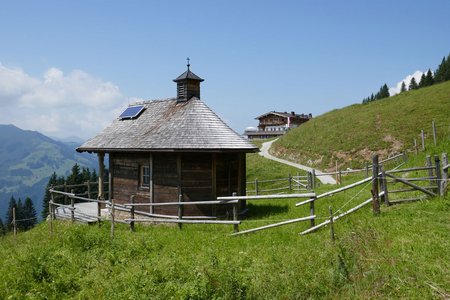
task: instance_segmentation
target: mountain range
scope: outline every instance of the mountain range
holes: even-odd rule
[[[92,170],[96,167],[97,162],[95,156],[90,154],[81,154],[76,152],[75,148],[80,144],[79,141],[73,142],[67,142],[57,141],[40,133],[35,131],[23,130],[13,125],[0,125],[0,218],[4,219],[6,215],[10,196],[24,200],[27,196],[31,198],[39,217],[42,209],[42,202],[46,186],[51,175],[55,172],[59,176],[65,176],[69,174],[75,162],[82,167],[87,167]]]

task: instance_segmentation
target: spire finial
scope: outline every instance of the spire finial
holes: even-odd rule
[[[188,56],[187,59],[186,58],[187,61],[187,65],[189,71],[190,65],[190,59]]]

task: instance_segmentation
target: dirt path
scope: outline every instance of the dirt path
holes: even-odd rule
[[[294,167],[303,170],[307,171],[311,171],[314,169],[313,168],[302,165],[282,159],[276,157],[269,154],[269,150],[272,144],[276,139],[271,141],[263,143],[261,148],[259,154],[260,155],[268,159]],[[315,169],[315,173],[317,177],[318,180],[325,184],[336,184],[336,180],[331,176],[330,175],[326,175],[318,176],[324,173],[319,170]]]

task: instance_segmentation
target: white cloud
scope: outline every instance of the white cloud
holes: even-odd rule
[[[408,89],[410,82],[413,79],[411,78],[415,78],[416,82],[419,83],[422,75],[425,72],[420,71],[416,71],[411,75],[409,75],[404,78],[404,79],[397,83],[395,87],[393,87],[389,88],[389,92],[391,96],[400,93],[401,89],[402,82],[404,82],[406,86],[406,89]]]
[[[110,123],[121,111],[127,105],[127,101],[117,86],[80,70],[75,70],[65,74],[57,68],[49,68],[41,78],[36,78],[29,75],[21,69],[6,67],[0,63],[0,124],[10,123],[24,129],[36,130],[48,135],[59,137],[76,136],[86,139],[92,137]]]

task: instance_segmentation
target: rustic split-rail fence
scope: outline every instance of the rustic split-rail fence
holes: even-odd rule
[[[380,214],[380,205],[387,206],[423,200],[429,197],[443,196],[448,189],[449,179],[448,175],[450,166],[446,152],[440,156],[427,156],[425,166],[401,168],[407,161],[407,153],[400,153],[382,160],[374,154],[371,164],[367,163],[362,168],[341,170],[337,168],[335,172],[315,174],[314,170],[305,175],[295,174],[282,178],[263,180],[256,179],[247,182],[247,196],[232,195],[207,201],[183,201],[182,195],[175,202],[151,203],[136,203],[134,195],[130,196],[129,203],[117,204],[109,197],[111,193],[108,183],[88,182],[83,184],[52,186],[50,190],[49,212],[50,228],[53,232],[53,220],[58,219],[68,219],[73,222],[100,223],[104,220],[111,220],[111,236],[113,236],[115,223],[127,223],[134,232],[136,222],[162,223],[177,224],[180,230],[184,224],[214,224],[233,225],[233,235],[239,235],[299,222],[309,221],[309,228],[299,233],[304,235],[315,231],[338,220],[343,217],[358,210],[367,205],[372,204],[373,215]],[[278,201],[290,199],[306,199],[297,203],[296,207],[309,206],[309,215],[304,216],[245,230],[239,232],[239,225],[246,222],[240,213],[241,202],[267,200]],[[361,190],[339,209],[333,211],[330,205],[328,216],[317,216],[316,202],[356,188]],[[183,214],[184,208],[189,205],[226,206],[226,216],[221,218],[216,216],[187,216]],[[320,194],[316,194],[317,176],[334,175],[339,188]],[[177,207],[178,215],[163,215],[144,212],[139,207],[173,206]],[[363,191],[368,189],[369,184],[371,196],[354,206],[344,211],[345,206]],[[356,182],[343,186],[343,175],[361,173],[364,178]],[[426,146],[424,130],[421,130],[421,150],[425,152]],[[432,127],[433,143],[437,144],[436,124],[433,120]],[[414,139],[412,152],[419,153],[419,147],[416,139]],[[444,140],[450,139],[450,125],[448,135],[444,132]],[[387,169],[387,165],[394,162],[396,167]],[[89,203],[89,207],[85,208],[79,203]]]
[[[423,200],[429,197],[444,195],[448,187],[449,180],[448,173],[450,167],[446,153],[440,158],[427,156],[425,166],[401,169],[402,162],[392,169],[386,170],[383,165],[387,162],[398,158],[405,159],[403,154],[379,161],[377,154],[373,158],[372,165],[362,170],[348,170],[347,173],[364,172],[371,169],[371,175],[357,182],[317,195],[313,190],[315,179],[313,174],[306,176],[289,176],[285,179],[290,184],[283,189],[295,193],[285,194],[253,195],[239,196],[233,195],[208,201],[193,201],[183,202],[181,197],[177,202],[151,203],[134,203],[134,196],[130,197],[129,203],[121,204],[115,204],[114,199],[105,199],[90,191],[94,183],[86,183],[82,185],[71,185],[55,186],[50,189],[51,197],[49,204],[50,228],[53,232],[53,221],[57,218],[69,219],[73,222],[77,221],[100,224],[104,220],[111,220],[111,233],[113,237],[115,223],[124,223],[129,224],[131,230],[135,231],[135,222],[164,223],[170,223],[177,224],[181,230],[183,224],[214,224],[233,225],[233,235],[239,235],[299,222],[309,221],[309,228],[299,234],[303,235],[317,230],[367,205],[371,204],[374,215],[380,214],[380,205],[388,206],[397,204]],[[239,208],[242,201],[268,200],[279,201],[290,199],[307,199],[297,203],[296,207],[309,205],[309,215],[270,224],[250,229],[239,231],[239,225],[247,221],[242,219],[239,213]],[[316,203],[340,193],[365,185],[371,185],[371,197],[344,211],[339,209],[327,216],[317,217],[316,212]],[[183,208],[188,205],[225,205],[230,208],[225,219],[221,219],[217,217],[191,216],[183,216]],[[150,206],[174,206],[178,208],[178,215],[154,215],[138,209]],[[87,202],[96,204],[96,214],[85,213],[76,206],[76,202]],[[85,192],[75,193],[76,188],[79,192],[82,187],[86,188]],[[102,195],[108,195],[107,188]],[[259,193],[265,191],[256,189]],[[316,220],[322,220],[318,225]],[[266,192],[272,192],[269,188]],[[97,199],[91,198],[97,195]],[[281,180],[275,180],[271,183]]]

